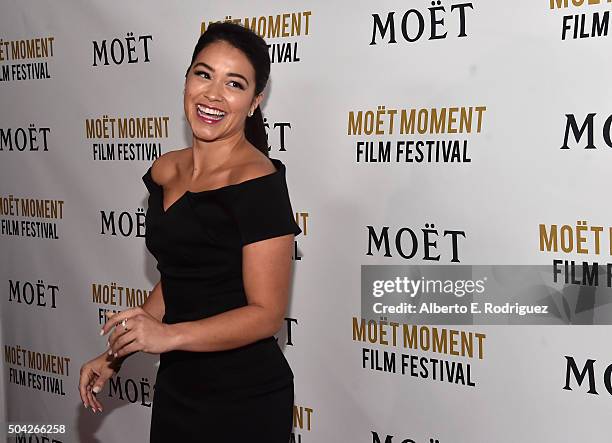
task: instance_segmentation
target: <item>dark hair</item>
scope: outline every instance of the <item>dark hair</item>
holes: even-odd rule
[[[224,41],[242,51],[249,60],[255,71],[255,96],[263,91],[269,78],[271,62],[269,56],[267,44],[264,39],[250,29],[240,25],[229,22],[216,22],[210,24],[200,37],[194,49],[190,65],[185,75],[186,78],[199,52],[212,42]],[[245,124],[245,135],[248,141],[261,151],[268,157],[268,143],[262,114],[259,105],[251,117],[247,118]]]

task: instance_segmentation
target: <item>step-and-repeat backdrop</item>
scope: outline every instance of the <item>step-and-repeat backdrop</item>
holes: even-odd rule
[[[612,411],[612,354],[610,327],[599,324],[596,307],[610,302],[592,297],[593,281],[571,272],[575,264],[609,266],[612,247],[612,213],[608,200],[612,154],[612,75],[610,2],[589,0],[297,1],[142,2],[37,2],[4,0],[0,15],[0,291],[2,302],[2,380],[5,420],[11,423],[52,423],[66,426],[64,434],[22,434],[21,442],[147,442],[158,355],[140,353],[131,357],[98,396],[106,409],[97,415],[84,408],[77,389],[80,365],[105,349],[106,338],[97,335],[106,313],[141,305],[160,277],[144,243],[147,191],[140,177],[161,154],[191,145],[191,132],[183,111],[184,74],[199,35],[211,22],[228,20],[250,27],[267,40],[273,67],[263,106],[271,155],[287,165],[287,179],[295,217],[304,233],[295,239],[295,270],[285,328],[276,336],[295,374],[294,442],[448,443],[459,442],[609,442]],[[553,265],[572,278],[561,295],[555,320],[546,325],[459,325],[394,323],[383,317],[364,321],[361,310],[361,265]],[[250,441],[235,428],[227,441]]]

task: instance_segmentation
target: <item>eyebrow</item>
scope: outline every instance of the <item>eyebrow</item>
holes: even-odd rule
[[[238,73],[228,73],[227,75],[229,76],[238,77],[244,80],[247,84],[248,87],[249,83],[247,79],[242,75]],[[198,66],[199,65],[201,65],[213,72],[215,72],[215,71],[212,67],[207,64],[203,62],[199,62],[194,65],[194,68]]]

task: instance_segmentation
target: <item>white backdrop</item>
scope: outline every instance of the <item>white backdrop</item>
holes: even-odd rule
[[[128,309],[123,290],[141,296],[160,279],[153,258],[144,247],[144,225],[147,191],[140,178],[158,154],[190,145],[192,133],[184,117],[182,97],[184,75],[203,24],[228,19],[256,21],[275,55],[292,51],[288,60],[275,60],[262,109],[269,127],[270,155],[285,162],[292,205],[303,234],[296,238],[295,272],[286,329],[277,335],[295,375],[295,442],[608,442],[612,395],[606,388],[612,359],[608,326],[570,325],[577,313],[575,298],[557,326],[460,326],[453,329],[485,334],[481,359],[358,341],[353,337],[353,318],[360,318],[360,265],[365,264],[451,264],[454,251],[462,264],[549,264],[555,259],[604,264],[610,261],[610,207],[607,201],[612,150],[605,142],[605,120],[612,112],[609,79],[612,68],[607,35],[590,37],[594,20],[607,23],[610,6],[546,0],[486,1],[300,1],[150,2],[37,2],[4,0],[0,16],[0,208],[3,382],[7,422],[64,424],[68,432],[53,437],[60,442],[147,442],[157,356],[143,354],[131,357],[99,396],[106,410],[96,415],[83,408],[77,389],[80,365],[104,349],[106,339],[98,336],[104,309]],[[363,348],[455,361],[470,369],[473,386],[374,370],[362,365]],[[410,161],[370,162],[359,156],[361,142],[416,142],[457,141],[461,162]],[[370,245],[368,226],[378,233],[387,226],[391,236],[405,226],[418,233],[432,224],[438,229],[437,262],[423,260],[422,243],[414,258],[404,259],[394,248],[388,256]],[[400,111],[450,112],[454,108],[481,108],[482,121],[465,128],[447,121],[445,134],[430,129],[401,134]],[[587,238],[588,252],[540,250],[540,225],[576,226],[583,219],[586,225],[603,227],[599,254],[591,230]],[[88,134],[88,122],[111,131],[112,118],[162,121],[161,132],[120,137],[117,133]],[[562,149],[569,114],[581,125],[593,113],[594,149],[585,149],[589,127],[579,141],[571,131],[567,149]],[[121,143],[154,145],[156,154],[119,159]],[[566,390],[567,356],[582,370],[590,359],[593,371],[580,385],[573,374]],[[349,122],[358,115],[380,125],[354,133]],[[464,233],[455,252],[443,230],[458,230]],[[113,143],[115,158],[101,159],[99,146]],[[101,63],[94,50],[106,43],[110,63]],[[270,36],[268,23],[280,23],[280,35]],[[597,394],[588,391],[591,374]],[[47,239],[43,227],[56,234]],[[291,24],[300,19],[299,33]]]

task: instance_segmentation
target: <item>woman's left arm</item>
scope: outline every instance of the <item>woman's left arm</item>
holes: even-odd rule
[[[113,315],[103,326],[101,334],[105,334],[114,329],[109,338],[108,352],[118,358],[137,351],[157,354],[174,350],[205,352],[233,349],[274,335],[282,326],[288,302],[288,295],[291,275],[294,234],[287,234],[244,245],[242,251],[242,264],[243,282],[248,304],[213,316],[197,320],[170,324],[163,323],[140,307],[132,308]],[[120,326],[125,321],[125,327]]]
[[[204,352],[226,350],[242,346],[273,335],[281,329],[288,304],[288,296],[292,266],[292,255],[294,244],[294,233],[244,245],[242,251],[242,261],[243,281],[248,305],[221,313],[207,318],[168,325],[172,350],[179,350]]]

